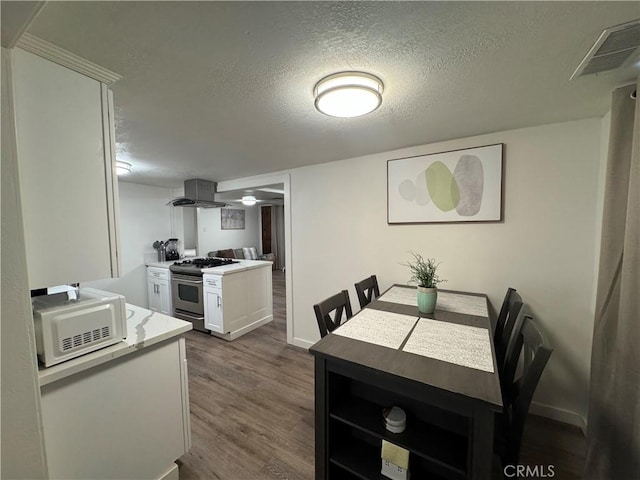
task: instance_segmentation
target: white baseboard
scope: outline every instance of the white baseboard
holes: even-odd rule
[[[159,480],[179,480],[179,472],[178,465],[174,463],[170,469],[162,476],[161,476]]]
[[[211,330],[211,335],[221,338],[228,341],[231,341],[255,329],[272,321],[274,315],[270,314],[243,327],[233,332],[222,334],[212,331]]]
[[[311,342],[307,340],[299,338],[300,337],[294,337],[293,340],[292,344],[295,346],[309,350],[308,349],[312,346],[317,342]]]
[[[564,423],[579,427],[584,435],[586,436],[587,421],[582,415],[556,407],[535,402],[532,402],[529,412],[538,415]]]

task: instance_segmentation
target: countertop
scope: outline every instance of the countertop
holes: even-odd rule
[[[217,267],[205,268],[201,270],[203,274],[218,275],[222,275],[234,273],[267,266],[271,268],[273,263],[269,261],[251,260],[245,260],[241,259],[236,263]]]
[[[39,373],[40,386],[46,385],[118,358],[135,352],[140,349],[151,346],[180,335],[192,329],[192,324],[161,313],[155,312],[127,303],[126,307],[127,323],[127,338],[121,342],[48,368],[40,366]]]
[[[205,274],[223,275],[266,266],[272,267],[272,261],[237,259],[238,263],[230,264],[217,267],[204,268],[200,270]],[[163,268],[167,269],[176,262],[177,261],[166,261],[164,262],[147,262],[146,267]],[[193,257],[196,258],[204,258],[202,257]],[[183,260],[176,260],[181,261]]]
[[[161,268],[167,269],[177,261],[183,261],[182,259],[180,260],[174,260],[162,262],[146,262],[146,266],[148,267]]]

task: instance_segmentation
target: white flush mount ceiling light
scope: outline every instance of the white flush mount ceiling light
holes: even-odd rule
[[[320,112],[333,117],[351,118],[367,114],[378,108],[382,104],[383,82],[375,76],[364,72],[340,72],[326,77],[319,81],[314,88],[315,106]]]
[[[116,174],[119,176],[128,174],[132,172],[132,166],[130,163],[121,161],[116,161]]]
[[[257,201],[255,196],[247,195],[249,196],[243,196],[242,199],[242,204],[246,206],[251,206],[255,205]]]

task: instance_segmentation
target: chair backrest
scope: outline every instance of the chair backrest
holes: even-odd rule
[[[494,345],[495,347],[499,373],[502,374],[505,358],[516,321],[523,307],[523,302],[521,297],[514,288],[508,288],[496,324],[494,332]]]
[[[525,314],[519,318],[518,332],[509,351],[509,358],[505,365],[505,378],[512,378],[505,384],[503,393],[504,415],[506,422],[506,453],[506,464],[517,464],[519,459],[520,446],[525,422],[533,396],[541,376],[553,350],[549,346],[531,316]],[[521,354],[523,358],[521,374],[516,380],[515,376]]]
[[[501,390],[506,403],[509,403],[513,396],[512,390],[516,373],[518,367],[523,345],[522,332],[525,322],[533,321],[532,316],[525,312],[524,307],[520,312],[514,323],[513,332],[513,340],[508,346],[505,355],[504,360],[500,374]]]
[[[321,337],[325,336],[330,332],[336,329],[342,322],[343,312],[347,320],[353,316],[348,291],[343,289],[341,292],[328,298],[313,306],[319,328]]]
[[[355,284],[355,288],[357,293],[361,309],[363,308],[376,298],[380,296],[379,288],[376,275],[373,275]]]

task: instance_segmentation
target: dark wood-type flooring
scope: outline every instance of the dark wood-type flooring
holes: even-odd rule
[[[260,479],[312,479],[314,475],[314,427],[313,358],[306,350],[286,344],[285,292],[284,273],[273,271],[274,321],[231,342],[193,331],[186,334],[190,395],[192,446],[189,452],[178,460],[180,480],[203,479],[241,480]],[[583,465],[585,440],[579,429],[537,416],[530,416],[524,434],[521,463],[531,465],[554,465],[554,479],[580,479]]]

